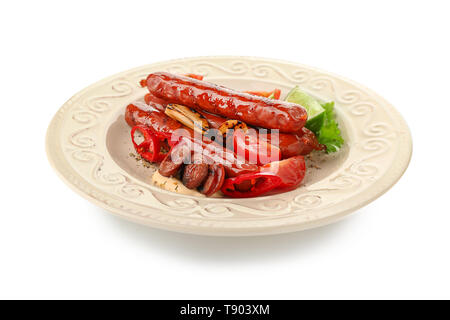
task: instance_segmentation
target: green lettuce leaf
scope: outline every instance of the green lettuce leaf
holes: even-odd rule
[[[326,145],[326,153],[332,153],[338,151],[344,142],[338,124],[335,119],[334,108],[334,102],[330,102],[321,104],[325,111],[324,122],[320,129],[315,133],[318,139],[319,143]]]

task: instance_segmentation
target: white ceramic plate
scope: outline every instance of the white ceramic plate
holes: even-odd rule
[[[330,223],[374,200],[390,188],[401,176],[407,167],[411,156],[412,146],[411,137],[406,123],[395,109],[381,97],[365,87],[336,75],[299,64],[261,58],[243,57],[197,57],[158,63],[123,72],[103,80],[79,92],[63,105],[49,125],[46,144],[49,160],[62,179],[77,192],[89,200],[122,217],[138,223],[174,231],[214,235],[258,235],[297,231]],[[147,90],[138,87],[138,81],[154,71],[167,71],[175,73],[194,73],[206,75],[205,80],[242,90],[268,90],[277,87],[282,89],[284,94],[296,84],[317,98],[326,101],[335,101],[339,122],[347,143],[338,155],[322,163],[319,169],[310,169],[302,186],[296,190],[278,195],[249,199],[232,199],[210,198],[181,195],[159,189],[149,181],[154,169],[144,167],[129,155],[133,150],[129,137],[129,129],[122,117],[127,104],[143,97]]]

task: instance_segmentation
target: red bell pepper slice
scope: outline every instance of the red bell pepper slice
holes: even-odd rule
[[[132,127],[131,136],[132,142],[137,153],[144,159],[150,162],[161,162],[167,154],[161,152],[161,142],[159,138],[147,127],[139,125]],[[143,135],[144,141],[138,144],[135,140],[135,132],[138,131]]]
[[[281,152],[279,148],[269,143],[265,139],[260,139],[255,130],[250,129],[246,133],[242,130],[235,130],[233,134],[233,140],[234,150],[236,154],[251,163],[255,163],[259,165],[264,165],[271,162],[275,161],[279,161],[281,158]]]
[[[272,91],[273,99],[279,100],[277,99],[280,99],[281,94],[281,90],[279,89],[274,89],[273,93]],[[270,95],[269,97],[271,97]]]
[[[143,79],[139,81],[140,86],[143,88],[147,87],[147,80],[145,79]]]
[[[273,162],[265,165],[260,168],[259,172],[243,174],[233,178],[225,179],[224,183],[221,190],[227,196],[235,198],[244,198],[253,197],[292,190],[299,186],[305,175],[306,168],[303,156],[296,156],[285,160]]]
[[[243,91],[246,93],[255,95],[264,97],[268,98],[271,94],[273,92],[263,91]]]

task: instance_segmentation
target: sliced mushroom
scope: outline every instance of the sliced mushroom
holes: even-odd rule
[[[209,124],[205,117],[196,111],[185,106],[176,104],[168,104],[165,110],[165,114],[187,126],[195,131],[199,132],[203,134],[209,129]]]
[[[221,133],[222,135],[226,135],[228,131],[232,129],[235,130],[242,129],[245,133],[248,129],[247,125],[243,122],[239,120],[228,120],[221,124],[221,125],[218,129]]]

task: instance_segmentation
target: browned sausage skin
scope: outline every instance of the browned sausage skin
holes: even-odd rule
[[[202,156],[200,154],[196,159],[194,154],[194,158],[190,161],[193,162],[185,165],[182,171],[182,181],[185,186],[190,189],[195,189],[201,186],[206,179],[208,175],[209,171],[209,165],[203,162]]]
[[[162,112],[142,103],[136,103],[134,104],[129,104],[126,109],[125,114],[125,119],[129,126],[142,125],[150,127],[155,131],[165,134],[169,137],[174,131],[183,127],[183,125],[177,121],[169,117]]]
[[[186,77],[163,72],[157,72],[149,75],[146,80],[147,87],[150,93],[157,97],[165,100],[169,102],[184,105],[195,109],[205,111],[231,119],[241,120],[250,125],[272,129],[278,129],[282,132],[295,133],[301,130],[304,126],[307,119],[307,114],[305,109],[299,105],[278,100],[274,100],[245,93],[230,89],[210,83]]]
[[[206,195],[206,196],[210,196],[212,195],[219,190],[223,184],[225,177],[225,172],[224,167],[220,164],[213,164],[209,165],[209,171],[208,176],[200,190],[200,192]]]
[[[156,130],[160,130],[164,132],[170,133],[179,128],[184,127],[178,122],[170,118],[158,110],[153,109],[152,106],[135,105],[131,104],[126,108],[125,119],[130,126],[139,125],[146,125],[152,127]],[[308,154],[313,150],[322,150],[323,146],[319,144],[317,139],[313,132],[304,127],[299,133],[293,134],[279,133],[279,146],[283,159],[298,155],[304,155]],[[202,111],[199,112],[205,117],[212,128],[217,129],[226,119],[222,117]],[[270,134],[260,134],[261,138],[270,143],[271,139]],[[163,103],[164,107],[168,103]]]

